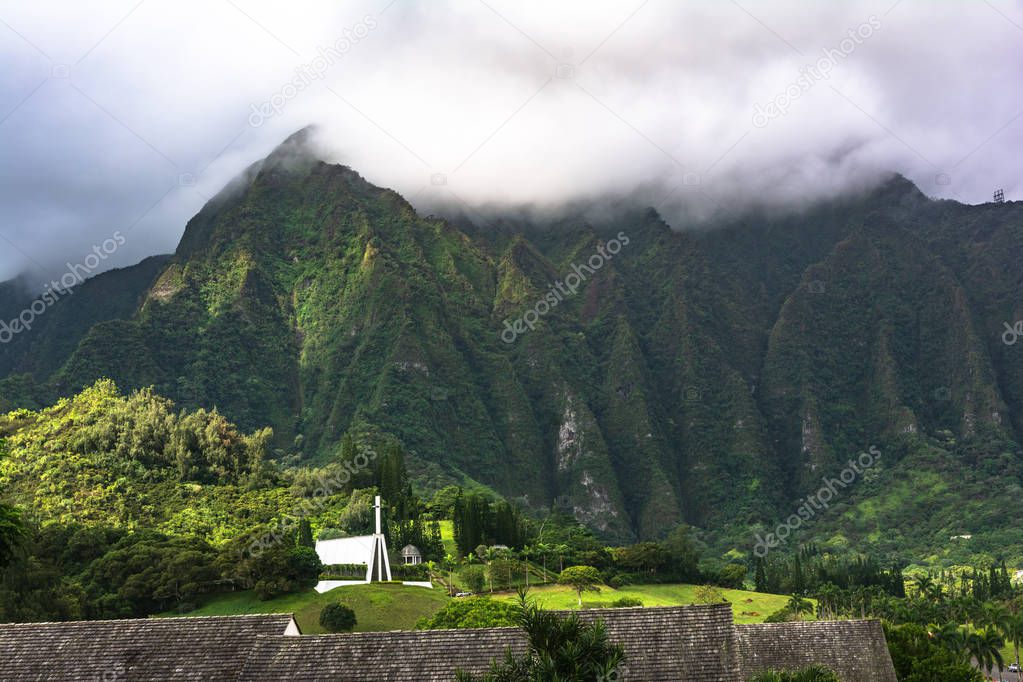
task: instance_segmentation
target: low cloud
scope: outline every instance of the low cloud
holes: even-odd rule
[[[0,3],[0,142],[5,152],[0,159],[0,280],[27,271],[51,274],[82,258],[117,229],[127,238],[109,265],[122,266],[174,248],[188,218],[227,181],[296,130],[313,122],[325,157],[351,166],[375,183],[394,188],[423,210],[476,212],[529,203],[538,207],[633,195],[661,209],[680,230],[754,202],[778,206],[798,204],[868,186],[890,171],[904,173],[930,195],[977,204],[1001,186],[1009,199],[1020,198],[1018,150],[1023,139],[1023,97],[1017,65],[1023,61],[1023,3],[898,1],[813,4],[777,2],[544,2],[450,1],[308,2],[297,8],[263,1],[66,3]]]

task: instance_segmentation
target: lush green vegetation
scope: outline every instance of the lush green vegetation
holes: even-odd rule
[[[417,623],[417,629],[443,629],[493,627],[509,626],[517,624],[517,616],[519,612],[514,605],[487,597],[470,597],[452,600],[430,618],[425,618]]]
[[[390,440],[346,439],[337,459],[314,469],[284,469],[268,457],[272,435],[267,429],[244,435],[215,410],[176,411],[171,403],[147,389],[124,395],[106,380],[40,411],[18,410],[0,417],[0,434],[7,456],[0,460],[0,487],[24,512],[0,506],[3,548],[12,561],[0,578],[0,618],[7,620],[49,620],[140,616],[196,603],[212,593],[250,588],[261,599],[311,588],[323,569],[312,546],[314,533],[331,529],[340,533],[365,533],[372,522],[371,498],[375,490],[391,490],[388,533],[392,541],[416,541],[431,560],[443,554],[439,525],[426,522],[418,500],[411,494],[400,449]]]
[[[707,602],[697,594],[702,586],[679,584],[658,584],[654,585],[631,585],[615,588],[604,585],[599,586],[599,592],[584,596],[582,608],[596,608],[611,607],[623,599],[640,601],[644,607],[688,605]],[[790,597],[782,595],[766,594],[741,590],[719,589],[720,597],[731,604],[735,623],[752,623],[763,622],[772,614],[785,609]],[[554,585],[547,586],[541,585],[530,588],[530,597],[545,608],[556,610],[569,610],[578,608],[577,595],[573,588]],[[503,592],[494,595],[493,600],[514,603],[515,593]]]
[[[563,617],[541,608],[527,600],[524,593],[520,593],[516,616],[517,624],[525,631],[528,641],[528,650],[520,656],[515,656],[509,651],[503,661],[493,663],[490,672],[478,677],[460,671],[456,678],[460,682],[530,682],[542,680],[561,680],[568,682],[614,679],[625,658],[623,645],[610,643],[603,623],[584,624],[575,614]]]
[[[109,375],[127,390],[151,386],[189,410],[215,407],[248,432],[272,426],[271,459],[301,466],[334,464],[344,435],[387,434],[402,443],[414,491],[424,499],[449,486],[461,486],[468,504],[476,491],[489,492],[492,512],[504,497],[527,517],[562,510],[586,524],[607,544],[659,539],[683,522],[697,528],[717,571],[750,551],[756,534],[769,533],[860,452],[876,445],[882,458],[802,527],[791,543],[815,542],[835,553],[857,552],[945,567],[984,556],[1023,565],[1021,531],[1003,514],[1001,500],[1018,494],[1023,473],[1017,430],[1023,422],[1023,355],[999,341],[1005,320],[1013,321],[1023,285],[1010,275],[1023,255],[1023,207],[1011,204],[970,207],[928,200],[900,177],[868,193],[823,203],[795,215],[754,215],[698,233],[670,230],[653,210],[609,213],[603,225],[568,217],[546,230],[521,215],[496,231],[419,216],[395,193],[370,185],[350,169],[304,160],[297,137],[241,178],[190,221],[175,256],[97,278],[51,308],[35,330],[0,349],[0,409],[48,404]],[[527,311],[557,281],[621,232],[629,244],[511,345],[499,340],[503,322]],[[457,514],[462,554],[495,541],[487,518]]]

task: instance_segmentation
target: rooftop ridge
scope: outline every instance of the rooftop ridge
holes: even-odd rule
[[[83,626],[113,623],[137,623],[141,622],[158,623],[189,621],[204,621],[221,619],[238,620],[265,620],[283,618],[294,619],[294,612],[281,612],[279,613],[236,614],[183,616],[153,616],[134,618],[54,621],[12,622],[0,623],[0,629],[10,627],[22,627],[46,625],[73,626]]]

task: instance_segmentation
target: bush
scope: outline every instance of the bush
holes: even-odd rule
[[[607,584],[611,587],[617,589],[626,585],[632,584],[632,580],[628,574],[617,573],[607,579]]]
[[[340,603],[332,603],[325,606],[320,612],[319,622],[322,627],[329,632],[350,632],[357,624],[356,613],[349,607]]]
[[[476,593],[482,592],[486,583],[485,572],[482,566],[468,566],[460,572],[459,576],[461,581],[469,591]]]
[[[392,566],[392,573],[395,579],[399,579],[417,581],[425,581],[429,579],[430,575],[428,566],[424,564],[411,565],[397,564]]]
[[[493,600],[488,597],[474,597],[470,598],[451,600],[439,611],[431,617],[420,619],[416,626],[417,629],[446,629],[495,627],[516,625],[519,610],[515,605]]]
[[[331,565],[324,565],[319,577],[323,580],[346,579],[361,579],[365,577],[367,570],[367,564],[333,564]]]
[[[695,599],[694,603],[699,604],[718,604],[727,602],[722,592],[717,587],[710,585],[703,585],[697,587],[695,591]]]
[[[741,589],[746,578],[747,574],[747,568],[743,565],[735,563],[730,563],[723,568],[719,574],[718,578],[718,582],[722,587],[730,588]]]
[[[793,618],[791,613],[787,607],[780,608],[765,618],[765,623],[782,623],[791,621]]]
[[[632,597],[622,597],[611,602],[609,606],[613,608],[642,607],[643,603],[640,599]]]

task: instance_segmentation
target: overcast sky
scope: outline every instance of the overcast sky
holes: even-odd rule
[[[647,189],[650,202],[671,215],[688,206],[728,211],[745,201],[799,202],[865,186],[886,171],[901,171],[931,195],[979,204],[1001,186],[1009,199],[1022,199],[1023,85],[1023,3],[1009,1],[757,2],[753,0],[569,2],[507,0],[311,2],[140,0],[89,2],[1,0],[0,22],[0,281],[27,270],[58,272],[119,231],[126,239],[101,267],[129,265],[150,254],[172,252],[188,218],[233,176],[305,124],[320,124],[324,153],[429,209],[438,201],[484,204],[549,203]]]

